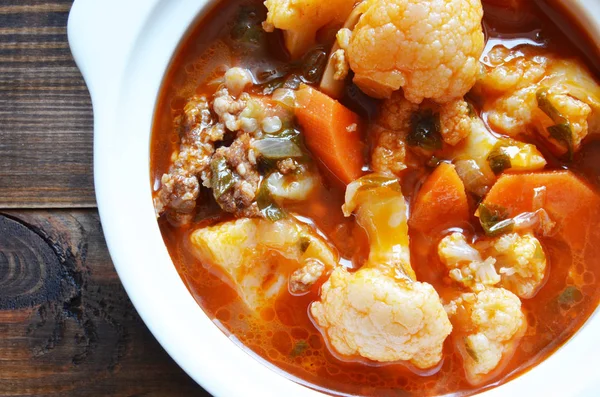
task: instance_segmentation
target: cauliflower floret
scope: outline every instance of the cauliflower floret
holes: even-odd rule
[[[518,297],[509,291],[501,288],[489,288],[477,293],[465,293],[445,307],[454,327],[453,340],[462,357],[467,380],[473,385],[480,384],[492,378],[500,372],[504,364],[510,359],[526,329],[526,318],[521,309],[521,303]]]
[[[294,59],[303,55],[315,42],[316,32],[325,25],[332,23],[341,25],[352,10],[356,0],[331,0],[327,1],[315,0],[266,0],[264,4],[268,10],[267,18],[263,25],[264,31],[271,32],[276,28],[284,30],[284,36],[286,47]]]
[[[415,275],[410,265],[410,257],[406,205],[397,180],[373,174],[358,179],[348,186],[343,210],[347,216],[354,211],[358,222],[366,231],[369,239],[370,253],[366,264],[354,274],[338,267],[321,289],[320,301],[311,304],[311,311],[316,323],[332,348],[341,356],[360,356],[379,362],[407,361],[419,368],[428,368],[437,364],[441,358],[443,343],[452,328],[437,293],[430,284],[415,282]]]
[[[510,50],[502,46],[495,46],[488,55],[486,71],[473,89],[485,99],[483,111],[487,113],[490,126],[496,131],[514,137],[523,134],[538,134],[542,136],[553,151],[558,154],[572,153],[578,150],[582,141],[589,132],[600,125],[600,87],[586,68],[578,60],[572,59],[563,60],[538,48],[523,46]],[[552,126],[563,125],[557,129]]]
[[[441,103],[460,98],[466,94],[474,84],[480,67],[478,61],[484,46],[484,37],[481,25],[483,12],[480,0],[449,0],[443,1],[425,0],[368,0],[359,5],[363,14],[354,29],[347,51],[350,67],[355,72],[354,82],[367,94],[380,98],[389,98],[393,91],[403,88],[405,97],[412,102],[419,103],[426,97]]]
[[[468,287],[476,291],[482,290],[487,286],[492,286],[498,284],[501,280],[494,266],[496,262],[494,258],[489,257],[484,261],[479,252],[474,248],[468,244],[463,234],[455,232],[443,238],[438,245],[438,254],[442,262],[450,269],[449,274],[451,279]]]
[[[542,285],[546,269],[546,257],[539,240],[530,233],[522,235],[515,233],[506,234],[491,240],[483,240],[478,242],[473,246],[468,243],[462,233],[455,232],[443,238],[438,245],[438,254],[441,260],[449,269],[449,275],[451,279],[475,291],[480,291],[486,287],[499,284],[522,298],[532,298]]]
[[[408,101],[399,93],[394,93],[392,97],[384,102],[371,134],[375,136],[372,154],[371,166],[375,172],[400,176],[402,171],[407,168],[422,166],[423,160],[419,161],[419,148],[412,147],[417,154],[413,154],[409,144],[423,138],[415,133],[418,119],[423,115],[440,119],[433,123],[441,137],[449,146],[434,152],[438,158],[451,160],[456,164],[456,168],[468,191],[483,196],[496,179],[496,174],[505,171],[532,171],[544,168],[546,161],[535,145],[527,144],[513,140],[500,138],[490,132],[480,118],[470,113],[468,104],[461,98],[441,105],[426,100],[418,106]],[[427,137],[430,141],[436,137]]]
[[[420,167],[423,162],[418,160],[416,155],[407,150],[406,145],[416,140],[408,137],[417,130],[416,122],[422,114],[430,114],[440,122],[433,123],[440,128],[436,132],[444,142],[450,145],[456,145],[470,133],[472,123],[468,104],[462,98],[440,105],[430,101],[425,101],[419,105],[410,102],[403,97],[401,92],[397,92],[384,102],[375,124],[372,128],[372,134],[375,138],[371,158],[371,166],[375,172],[400,176],[402,171],[409,167]]]
[[[546,269],[546,257],[543,249],[538,239],[531,234],[520,235],[516,233],[509,233],[496,239],[488,251],[496,260],[496,266],[501,276],[501,285],[522,298],[529,298],[533,297],[542,285]]]
[[[360,356],[379,362],[409,361],[418,368],[427,368],[436,365],[441,358],[442,344],[451,330],[451,326],[440,302],[438,295],[431,285],[395,277],[376,268],[363,268],[355,273],[350,273],[344,269],[337,268],[322,288],[321,301],[311,305],[311,313],[321,328],[332,347],[340,354],[346,356]]]
[[[325,271],[325,266],[320,260],[309,258],[304,266],[294,271],[291,275],[289,281],[289,288],[292,293],[297,294],[301,294],[307,292],[321,277]]]
[[[254,218],[243,218],[233,221],[225,222],[214,226],[197,229],[190,235],[190,241],[194,247],[196,255],[204,266],[220,268],[228,277],[230,283],[238,292],[249,308],[255,310],[274,300],[285,285],[287,277],[296,270],[317,261],[324,266],[323,272],[334,268],[337,264],[337,257],[332,248],[319,237],[313,229],[291,218],[284,219],[276,222]],[[310,281],[316,282],[319,277],[307,281],[304,287],[310,287]]]
[[[469,135],[472,123],[470,114],[469,105],[462,99],[458,99],[441,105],[439,113],[442,139],[448,144],[453,146],[457,144]]]
[[[371,155],[371,167],[375,172],[383,174],[389,174],[397,176],[401,175],[403,170],[407,169],[407,153],[405,139],[402,133],[376,126],[372,128],[372,133],[376,136]]]

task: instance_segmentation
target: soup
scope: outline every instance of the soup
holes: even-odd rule
[[[600,90],[589,53],[581,53],[530,1],[361,1],[300,2],[238,0],[220,3],[190,31],[174,57],[164,81],[155,114],[151,148],[151,173],[157,217],[166,246],[183,281],[208,316],[243,349],[273,365],[295,381],[333,395],[395,396],[456,394],[468,395],[505,383],[543,361],[573,335],[596,309],[600,296],[599,176]]]

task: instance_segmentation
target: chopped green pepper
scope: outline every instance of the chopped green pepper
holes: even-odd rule
[[[494,205],[488,205],[481,203],[478,208],[479,217],[480,223],[486,235],[492,237],[512,231],[514,224],[514,220],[508,217],[507,211],[502,207]]]
[[[310,239],[308,237],[304,236],[303,235],[300,239],[300,249],[302,253],[306,252],[311,243]]]
[[[507,145],[505,142],[499,141],[488,155],[487,160],[494,174],[498,175],[507,169],[511,168],[511,162],[510,157],[504,150]]]
[[[290,139],[279,137],[268,137],[255,141],[253,144],[253,148],[257,150],[264,158],[271,160],[276,160],[290,158],[298,158],[303,156],[302,150]]]
[[[571,306],[576,303],[580,302],[583,298],[581,291],[577,287],[570,285],[565,288],[559,296],[558,299],[559,304],[564,305]]]
[[[469,117],[473,118],[477,117],[477,113],[473,105],[469,102],[467,102],[468,114]]]
[[[555,139],[566,146],[568,151],[568,156],[569,160],[573,160],[573,135],[571,127],[569,123],[564,124],[558,124],[548,127],[547,129],[551,137]]]
[[[306,341],[302,340],[298,341],[292,350],[290,354],[291,357],[297,357],[303,354],[309,347],[308,343]]]
[[[555,125],[548,127],[547,129],[551,137],[567,147],[569,160],[573,160],[573,134],[571,125],[568,119],[561,114],[551,102],[548,97],[548,91],[545,87],[536,92],[536,97],[538,106],[547,116],[551,118]]]
[[[258,192],[256,201],[259,209],[265,218],[273,222],[280,220],[286,217],[287,213],[275,202],[268,187],[267,180],[266,177],[261,184]]]
[[[233,173],[228,166],[225,157],[220,157],[212,160],[210,165],[211,171],[211,184],[213,191],[214,198],[217,200],[226,192],[232,187],[235,181],[235,178]]]
[[[389,177],[381,175],[373,174],[369,174],[364,176],[356,181],[360,181],[360,185],[359,190],[364,190],[374,188],[383,187],[387,187],[395,191],[400,192],[401,190],[400,184],[396,178]]]
[[[421,148],[430,151],[437,150],[442,148],[442,138],[440,132],[440,123],[439,114],[434,114],[429,108],[427,110],[415,113],[411,119],[411,128],[407,138],[408,145]]]

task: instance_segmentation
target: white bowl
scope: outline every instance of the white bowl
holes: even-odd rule
[[[164,348],[187,373],[214,396],[317,396],[323,394],[292,381],[271,365],[243,350],[208,318],[190,294],[176,271],[162,239],[154,214],[149,171],[150,136],[155,105],[164,74],[178,44],[197,16],[211,3],[207,0],[76,0],[69,17],[68,34],[73,54],[90,90],[94,111],[94,164],[97,201],[106,239],[115,267],[128,294],[143,320]],[[600,396],[600,376],[595,363],[600,354],[600,318],[596,313],[575,336],[553,355],[527,373],[504,385],[486,392],[486,396],[514,395]],[[600,21],[600,2],[596,0],[580,0],[590,7],[596,7],[591,20]]]

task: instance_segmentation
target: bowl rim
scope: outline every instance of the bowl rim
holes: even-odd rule
[[[149,170],[150,140],[151,128],[159,90],[169,63],[182,38],[200,13],[205,13],[214,0],[103,0],[75,0],[68,22],[68,37],[74,57],[90,90],[94,112],[94,177],[98,207],[109,252],[122,283],[140,316],[165,350],[193,379],[214,395],[314,396],[324,394],[293,381],[280,370],[257,355],[241,349],[233,336],[227,336],[208,318],[189,292],[178,274],[166,249],[154,215]],[[575,335],[553,354],[526,373],[503,385],[483,392],[484,396],[528,395],[541,393],[592,396],[600,392],[600,378],[586,359],[600,354],[600,343],[595,340],[600,331],[600,320],[597,309]],[[107,19],[111,21],[109,29],[106,24]]]

